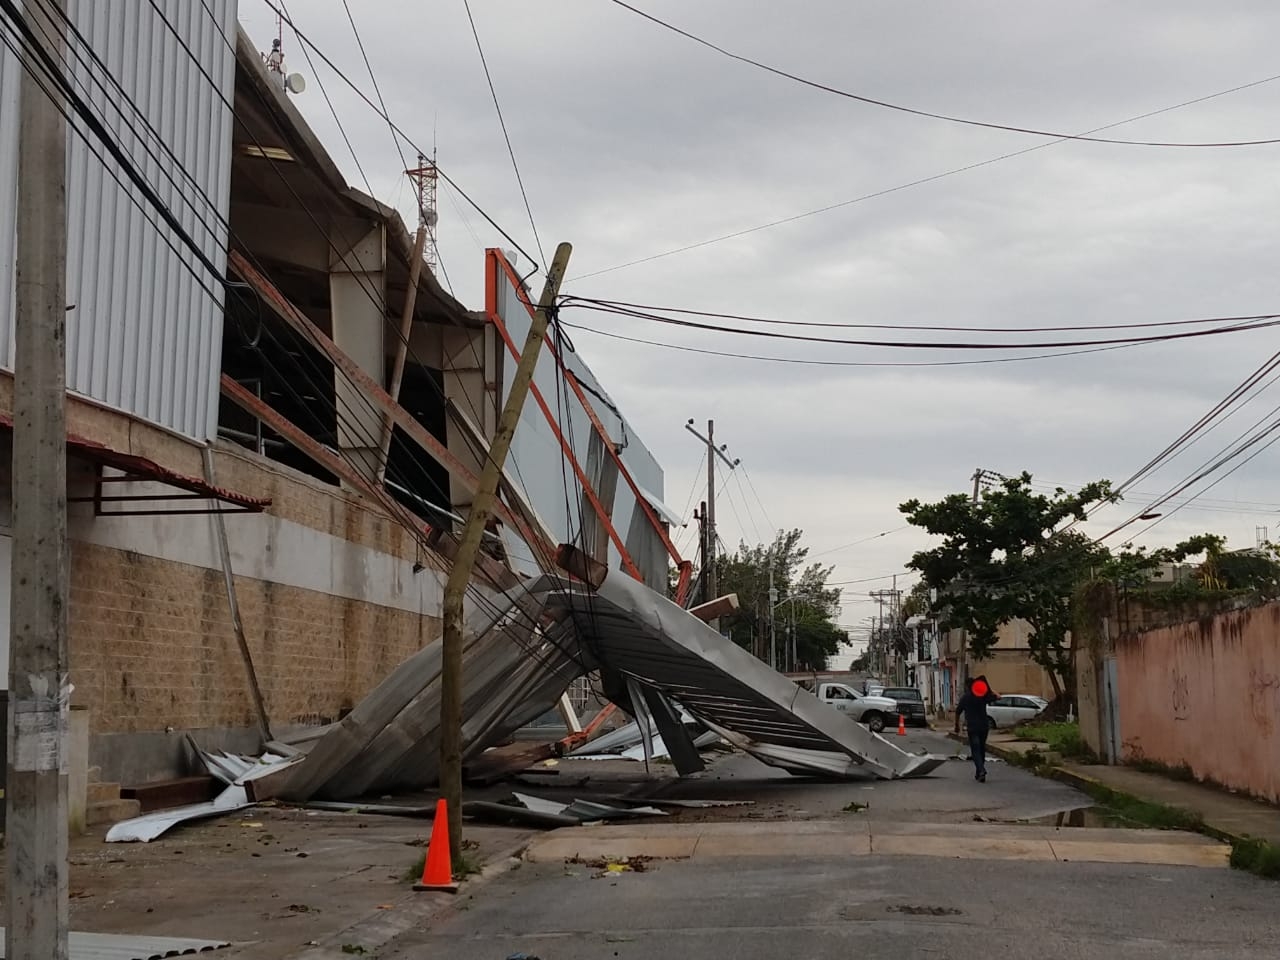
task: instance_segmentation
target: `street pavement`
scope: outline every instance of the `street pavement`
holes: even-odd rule
[[[689,779],[664,782],[659,792],[663,798],[692,799],[753,800],[749,819],[827,819],[839,816],[850,803],[866,804],[865,816],[876,821],[970,822],[977,818],[1000,821],[1037,820],[1090,805],[1090,799],[1082,792],[989,757],[987,783],[975,782],[966,747],[951,740],[943,732],[910,727],[904,738],[886,730],[886,737],[909,752],[926,752],[953,758],[926,777],[883,782],[870,775],[853,783],[800,779],[742,754],[730,754],[714,762],[708,770]]]
[[[1273,884],[1226,868],[1227,847],[1189,833],[1053,827],[1055,814],[1088,806],[1085,794],[1005,764],[991,763],[988,783],[975,784],[969,762],[955,758],[919,781],[825,783],[794,778],[742,756],[729,756],[694,779],[662,784],[663,797],[756,800],[754,807],[682,812],[668,821],[565,829],[536,837],[519,867],[461,895],[432,920],[379,949],[382,960],[445,956],[455,960],[500,960],[521,954],[546,960],[643,960],[676,957],[698,960],[941,958],[1032,956],[1039,960],[1146,960],[1273,957],[1280,928]],[[912,731],[906,748],[953,755],[958,746],[937,732]],[[628,860],[634,869],[608,868]]]
[[[544,960],[658,960],[664,958],[759,960],[796,960],[1017,957],[1060,960],[1260,960],[1274,957],[1280,924],[1274,885],[1231,870],[1153,865],[969,860],[921,856],[789,856],[782,834],[777,856],[693,858],[649,863],[647,871],[605,875],[587,864],[532,863],[495,881],[430,926],[404,936],[378,953],[385,960],[448,956],[452,960],[501,960],[521,953]]]

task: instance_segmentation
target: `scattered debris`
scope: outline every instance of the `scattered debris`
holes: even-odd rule
[[[597,879],[629,872],[643,873],[648,871],[653,858],[645,856],[635,856],[623,858],[584,858],[575,856],[566,860],[566,864],[585,866],[596,871],[592,876]]]
[[[380,815],[399,816],[431,819],[434,815],[434,805],[418,805],[387,803],[367,803],[355,801],[309,801],[298,805],[305,808],[325,811]]]
[[[115,824],[106,835],[106,842],[149,842],[180,823],[243,810],[255,805],[250,794],[251,785],[263,778],[277,774],[299,761],[301,757],[285,757],[278,754],[266,753],[256,759],[219,752],[215,754],[199,750],[188,737],[190,743],[211,774],[228,785],[212,801],[154,812]],[[260,823],[250,822],[241,825],[262,827]]]
[[[869,804],[852,801],[843,808],[843,812],[852,813],[860,812],[869,808]]]
[[[515,799],[526,808],[539,814],[571,818],[581,823],[655,816],[664,817],[669,815],[655,806],[638,806],[632,807],[616,806],[577,798],[567,804],[557,801],[548,800],[520,793],[514,793]]]

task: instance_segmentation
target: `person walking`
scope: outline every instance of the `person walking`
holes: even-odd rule
[[[985,764],[986,745],[990,724],[986,711],[987,705],[996,700],[999,696],[991,689],[984,675],[967,681],[965,694],[961,697],[956,706],[955,733],[959,735],[961,718],[964,717],[972,760],[975,767],[975,779],[984,783],[987,775]]]

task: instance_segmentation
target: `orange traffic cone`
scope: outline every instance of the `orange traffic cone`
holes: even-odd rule
[[[446,799],[440,798],[437,803],[430,840],[424,864],[424,871],[421,881],[413,886],[414,891],[434,891],[456,893],[459,887],[453,880],[451,865],[450,841]]]
[[[905,721],[905,716],[899,713],[899,721],[897,733],[900,736],[906,736]]]

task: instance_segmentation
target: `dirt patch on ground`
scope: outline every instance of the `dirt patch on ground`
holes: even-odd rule
[[[270,806],[176,828],[149,844],[104,843],[104,827],[72,841],[70,886],[72,929],[96,932],[219,938],[256,943],[227,955],[258,960],[278,960],[381,909],[395,910],[397,902],[411,893],[405,872],[420,857],[431,832],[431,821],[396,817],[322,812]],[[479,845],[467,856],[483,864],[530,838],[530,832],[500,827],[467,826],[466,837]]]

